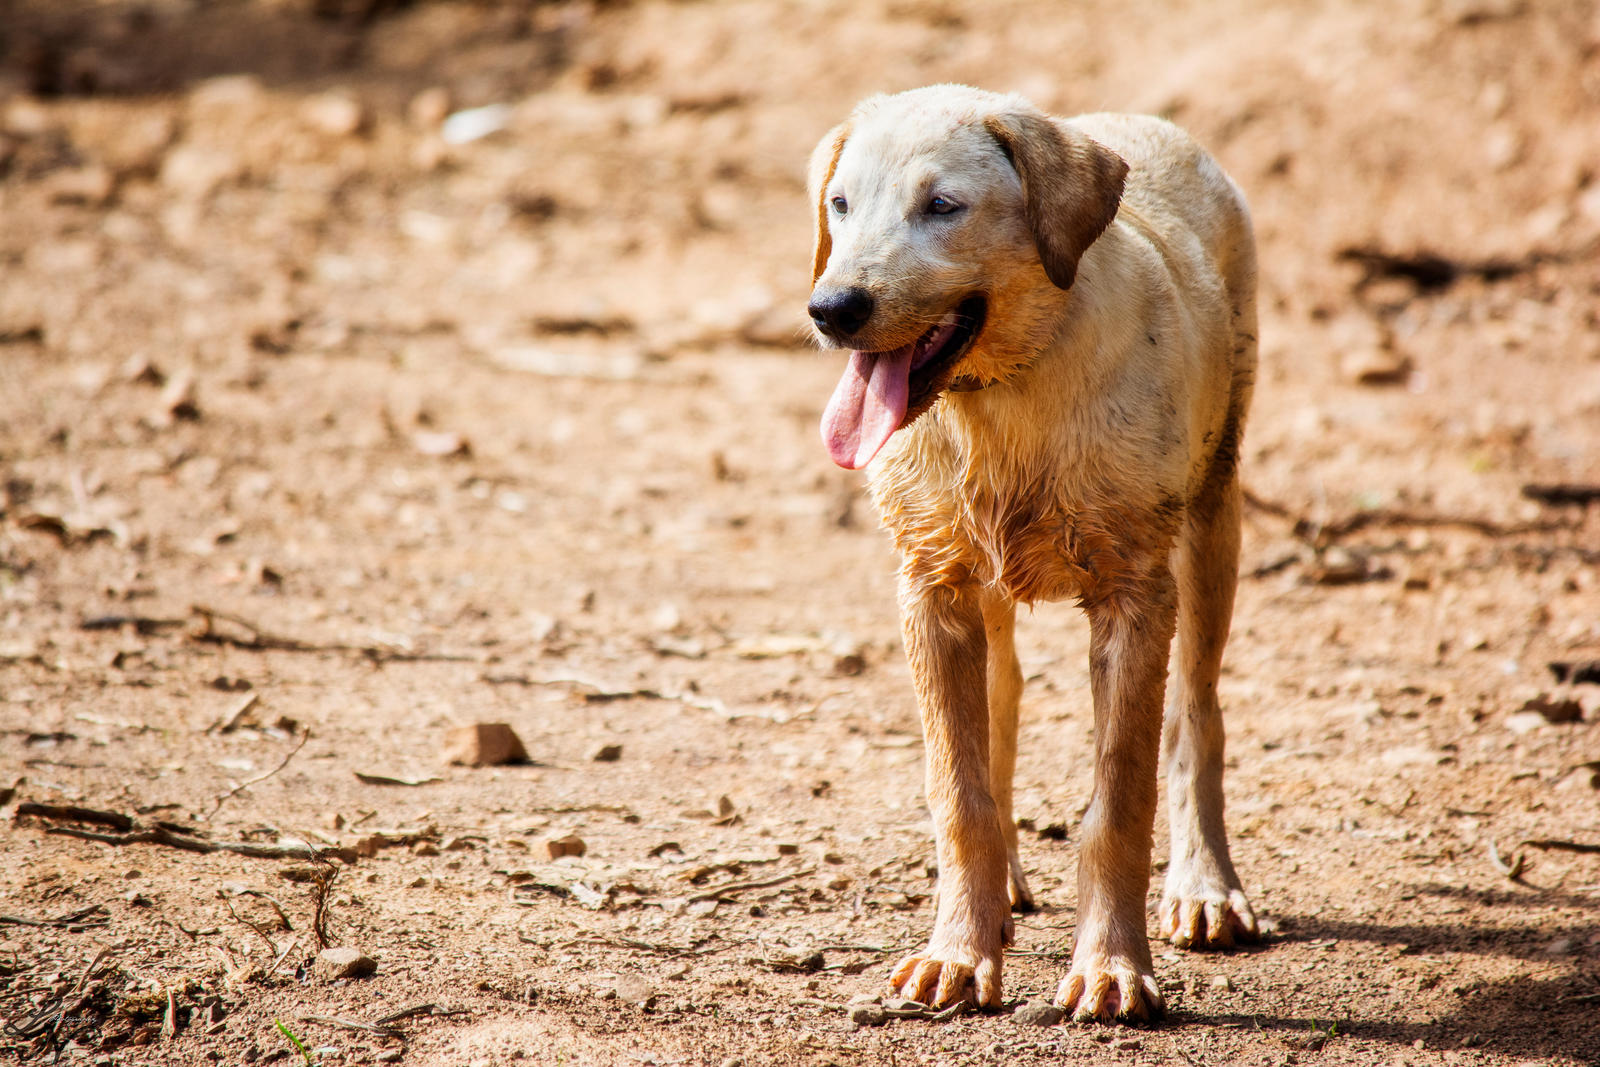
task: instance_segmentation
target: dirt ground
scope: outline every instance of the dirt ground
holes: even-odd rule
[[[1600,14],[1585,0],[1149,3],[1025,0],[399,4],[373,0],[0,0],[0,886],[0,1061],[93,1063],[740,1064],[1600,1064],[1600,409]],[[831,467],[815,428],[840,360],[811,350],[802,328],[810,238],[802,169],[813,142],[862,95],[945,80],[1023,91],[1051,111],[1146,110],[1174,117],[1210,146],[1254,202],[1262,256],[1262,373],[1247,439],[1244,574],[1225,680],[1234,858],[1273,931],[1261,946],[1221,956],[1156,950],[1171,1017],[1154,1029],[1024,1025],[1010,1007],[1051,994],[1068,961],[1077,837],[1092,743],[1084,627],[1070,605],[1041,606],[1018,625],[1027,690],[1017,808],[1040,913],[1020,918],[1003,1013],[856,1027],[846,1013],[929,928],[934,874],[917,722],[893,604],[894,559],[855,477]],[[510,724],[531,762],[490,769],[446,763],[452,731],[476,721]],[[322,941],[369,954],[375,974],[340,979],[313,965]],[[587,851],[552,861],[548,842],[571,834]],[[288,857],[192,851],[222,842]]]

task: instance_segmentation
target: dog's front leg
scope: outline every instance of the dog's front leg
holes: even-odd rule
[[[1082,822],[1078,885],[1078,927],[1071,969],[1058,988],[1056,1002],[1078,1019],[1151,1019],[1164,1013],[1164,1003],[1156,983],[1146,930],[1145,899],[1149,884],[1165,674],[1175,624],[1176,586],[1165,565],[1157,565],[1143,578],[1105,600],[1089,606],[1091,634],[1090,671],[1096,730],[1095,773],[1091,800]]]
[[[899,962],[892,975],[892,985],[902,997],[942,1006],[965,1000],[984,1007],[1000,1006],[1003,944],[1011,937],[1007,855],[1000,820],[989,786],[989,731],[986,686],[986,644],[979,590],[971,586],[926,586],[909,579],[902,583],[901,604],[906,649],[914,680],[924,728],[927,800],[934,822],[939,880],[935,926],[926,949]]]

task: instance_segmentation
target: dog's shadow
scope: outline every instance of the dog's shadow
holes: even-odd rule
[[[1368,998],[1353,995],[1350,1009],[1299,1016],[1234,1014],[1176,1008],[1167,1025],[1189,1032],[1224,1025],[1276,1033],[1289,1044],[1319,1049],[1348,1035],[1410,1047],[1420,1041],[1427,1050],[1476,1050],[1522,1059],[1546,1061],[1560,1057],[1600,1066],[1600,966],[1595,965],[1589,940],[1600,928],[1600,922],[1536,927],[1530,924],[1440,923],[1391,924],[1292,914],[1280,916],[1281,932],[1253,951],[1270,950],[1274,944],[1332,940],[1405,946],[1408,953],[1507,956],[1542,962],[1562,973],[1530,975],[1527,971],[1486,980],[1469,976],[1458,981],[1455,1008],[1424,1021],[1401,1022],[1363,1007]],[[1538,894],[1538,903],[1594,908],[1594,899],[1585,895],[1548,891]],[[1359,981],[1393,987],[1395,976],[1380,969]],[[1452,896],[1451,890],[1418,886],[1418,892]],[[1506,893],[1505,905],[1533,901]],[[1384,995],[1384,1011],[1392,1011],[1393,989]],[[1563,952],[1551,953],[1552,944],[1567,942]],[[1462,891],[1482,903],[1483,893]]]

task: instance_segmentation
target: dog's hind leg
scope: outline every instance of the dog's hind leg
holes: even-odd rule
[[[1233,608],[1240,539],[1241,488],[1230,456],[1224,456],[1210,488],[1191,506],[1174,553],[1174,569],[1179,587],[1178,629],[1164,727],[1171,852],[1160,919],[1161,932],[1177,946],[1197,949],[1226,947],[1258,937],[1258,924],[1230,858],[1223,813],[1224,730],[1218,696],[1218,679]]]
[[[1015,611],[1014,602],[1002,593],[991,591],[984,597],[983,612],[987,643],[987,684],[989,715],[989,774],[990,792],[997,808],[1006,845],[1010,875],[1010,902],[1013,912],[1029,913],[1037,909],[1021,864],[1013,809],[1013,781],[1016,759],[1019,706],[1023,677],[1015,651],[1013,635]]]

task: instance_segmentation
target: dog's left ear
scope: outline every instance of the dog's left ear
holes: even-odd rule
[[[1079,259],[1116,216],[1128,167],[1119,155],[1085,135],[1066,129],[1042,114],[1019,112],[986,117],[984,126],[999,143],[1021,178],[1025,214],[1047,276],[1058,287],[1065,290],[1073,284]]]
[[[813,152],[809,163],[808,180],[810,196],[816,206],[812,281],[813,285],[825,270],[832,249],[826,191],[834,173],[840,155],[851,131],[851,125],[848,121],[833,128],[821,140]]]

